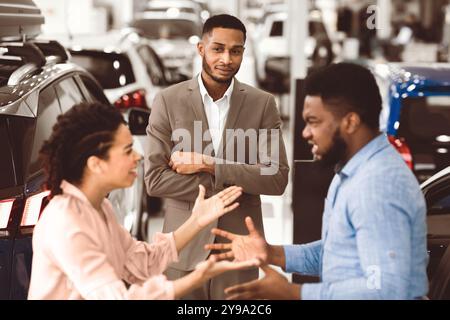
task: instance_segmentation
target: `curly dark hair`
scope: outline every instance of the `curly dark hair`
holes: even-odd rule
[[[81,103],[76,105],[64,114],[59,116],[56,123],[52,129],[52,133],[49,139],[44,142],[40,152],[40,156],[43,161],[45,171],[47,176],[45,186],[51,193],[50,197],[63,193],[60,187],[62,180],[66,180],[71,183],[80,183],[82,178],[85,166],[87,161],[90,156],[96,156],[104,159],[108,159],[108,152],[113,142],[115,134],[121,124],[126,124],[120,112],[112,106],[105,105],[98,103]]]

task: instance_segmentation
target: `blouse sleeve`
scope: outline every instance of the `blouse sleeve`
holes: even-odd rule
[[[165,234],[161,233],[156,233],[151,244],[144,242],[134,240],[133,244],[128,248],[123,279],[129,283],[141,283],[150,277],[162,274],[170,263],[178,261],[178,255],[174,238],[172,233]]]
[[[149,271],[147,277],[139,284],[133,284],[127,289],[120,276],[116,273],[95,236],[85,231],[77,219],[57,217],[54,222],[54,230],[57,241],[52,241],[50,247],[52,256],[54,260],[83,298],[88,299],[174,299],[173,284],[160,274],[156,275],[159,269],[150,267],[146,269],[154,271],[155,277]],[[138,257],[144,253],[142,245],[137,245],[138,250],[130,250],[131,256],[136,255],[135,261],[139,260],[156,263],[152,259],[158,259],[162,256],[175,257],[169,254],[148,254],[146,258]],[[160,245],[162,251],[171,246],[170,236],[165,236],[158,241],[167,245]],[[151,245],[145,245],[146,250]],[[153,252],[158,252],[158,250],[149,250]],[[165,261],[170,261],[168,257]]]
[[[160,275],[150,278],[141,285],[131,285],[129,289],[127,290],[123,282],[119,280],[105,285],[96,289],[88,294],[85,298],[91,300],[174,300],[174,293],[173,282],[167,280],[165,276]]]
[[[173,233],[164,234],[159,232],[154,236],[152,244],[134,239],[128,231],[116,223],[114,210],[109,200],[106,200],[104,209],[115,222],[118,228],[117,235],[120,239],[126,254],[123,273],[119,276],[129,284],[143,284],[149,278],[156,275],[161,275],[170,263],[178,261],[178,254],[174,238]]]

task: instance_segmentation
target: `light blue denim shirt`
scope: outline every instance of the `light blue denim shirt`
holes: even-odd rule
[[[305,300],[325,299],[412,299],[426,296],[428,289],[426,269],[428,261],[426,242],[426,210],[425,201],[416,179],[399,154],[388,142],[387,137],[383,134],[374,139],[360,150],[335,176],[329,188],[324,208],[321,240],[310,244],[285,246],[286,262],[286,271],[320,276],[321,283],[303,284],[301,294]]]

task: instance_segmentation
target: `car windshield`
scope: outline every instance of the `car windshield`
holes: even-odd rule
[[[94,76],[104,89],[113,89],[125,86],[136,81],[128,57],[122,54],[113,53],[109,53],[98,51],[80,50],[82,51],[71,51],[72,57],[72,61],[87,70]]]
[[[415,174],[420,183],[431,177],[434,173],[447,167],[450,162],[450,96],[427,96],[429,97],[407,98],[402,100],[400,120],[393,125],[398,126],[398,136],[404,139],[411,153]]]
[[[133,22],[132,26],[143,31],[146,37],[152,39],[188,39],[192,36],[200,36],[200,29],[198,25],[194,22],[189,20],[177,19],[167,20],[169,19],[141,19]]]

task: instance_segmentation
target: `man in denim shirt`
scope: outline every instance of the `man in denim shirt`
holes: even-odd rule
[[[242,260],[257,256],[266,263],[279,266],[288,272],[320,276],[320,283],[292,284],[270,267],[264,266],[265,278],[229,288],[225,291],[231,299],[414,299],[426,296],[428,288],[426,269],[428,260],[426,244],[426,208],[424,199],[416,179],[396,150],[391,146],[384,134],[379,134],[378,123],[382,103],[378,87],[372,74],[363,67],[351,64],[343,63],[330,66],[308,77],[306,83],[306,97],[303,114],[306,125],[302,135],[311,145],[315,159],[324,163],[336,165],[336,174],[329,188],[324,208],[321,240],[305,245],[275,246],[267,244],[254,228],[250,218],[245,219],[250,235],[240,236],[220,230],[212,231],[231,240],[231,244],[216,244],[209,247],[216,249],[231,249],[220,256]]]

